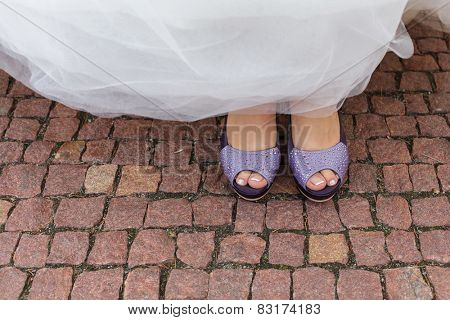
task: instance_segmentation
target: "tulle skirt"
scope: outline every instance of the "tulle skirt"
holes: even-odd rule
[[[3,0],[0,4],[0,68],[42,95],[77,109],[104,116],[125,114],[145,116],[153,118],[189,121],[263,105],[251,112],[276,112],[284,113],[327,112],[338,109],[346,97],[358,94],[364,90],[373,72],[387,51],[393,51],[401,57],[409,57],[413,52],[413,45],[402,21],[402,15],[411,16],[423,9],[434,11],[446,25],[450,25],[450,6],[447,0],[178,0]]]

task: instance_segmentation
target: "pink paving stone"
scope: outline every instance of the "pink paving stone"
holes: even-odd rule
[[[13,260],[15,266],[24,268],[43,267],[45,263],[48,253],[48,244],[51,238],[47,235],[35,235],[23,234],[19,242],[19,244],[14,254]]]
[[[17,300],[19,299],[25,285],[27,278],[27,273],[23,272],[18,269],[11,267],[0,268],[0,300]]]
[[[264,227],[264,221],[266,209],[265,205],[260,203],[256,203],[239,199],[237,205],[237,211],[234,231],[239,232],[262,232]]]
[[[95,226],[101,219],[105,201],[105,197],[101,196],[102,197],[76,198],[63,199],[60,204],[57,210],[54,223],[55,223],[56,227],[81,228],[90,228]]]
[[[20,141],[35,140],[37,136],[40,127],[40,123],[34,119],[27,119],[13,118],[6,132],[5,137],[9,139],[18,140]]]
[[[151,229],[147,229],[139,232],[132,245],[129,253],[128,262],[128,266],[133,267],[139,265],[169,263],[175,261],[175,241],[171,238],[169,236],[167,232],[163,230]]]
[[[413,232],[409,232],[401,230],[393,230],[386,238],[387,248],[394,261],[399,261],[407,263],[416,263],[421,261],[422,257],[416,246],[415,237]]]
[[[0,71],[0,95],[5,95],[7,92],[9,85],[9,76],[5,71],[1,70]]]
[[[180,226],[192,226],[192,210],[191,203],[185,198],[180,199],[166,199],[155,201],[149,202],[144,227],[160,227],[164,228]]]
[[[344,104],[342,108],[342,111],[347,114],[354,114],[363,113],[367,112],[368,108],[368,105],[367,98],[364,93],[356,96],[354,96],[346,99]]]
[[[449,92],[450,90],[450,72],[446,71],[448,72],[441,72],[433,73],[433,75],[436,85],[437,91],[442,92]]]
[[[218,258],[218,262],[230,262],[241,263],[256,264],[260,263],[261,258],[265,249],[266,243],[263,239],[255,235],[249,234],[238,234],[229,236],[222,240],[220,246],[220,250]]]
[[[416,121],[414,116],[394,116],[390,117],[387,117],[386,120],[389,130],[391,136],[398,137],[402,137],[417,136],[418,132],[416,126]]]
[[[188,165],[190,161],[192,150],[192,143],[188,141],[181,140],[179,141],[164,141],[157,144],[155,148],[154,159],[154,164],[157,166],[169,166],[182,167]]]
[[[444,39],[430,38],[427,38],[423,39],[418,39],[417,42],[418,47],[421,52],[443,52],[447,51],[447,45]]]
[[[425,72],[421,72],[407,71],[409,72],[404,72],[401,79],[400,88],[401,90],[410,91],[430,91],[432,90],[431,85],[428,78],[426,73]]]
[[[52,220],[52,209],[53,203],[50,199],[40,198],[33,198],[20,201],[14,209],[5,226],[5,231],[38,231],[47,227],[48,227]]]
[[[374,163],[409,163],[411,160],[405,141],[392,140],[383,138],[379,138],[379,139],[367,141],[368,147]]]
[[[411,200],[412,206],[412,218],[415,225],[428,227],[439,226],[450,226],[450,205],[447,197],[443,196],[431,198],[420,198]]]
[[[228,197],[204,196],[192,202],[192,206],[194,214],[194,224],[201,226],[218,226],[230,224],[232,223],[232,209],[236,199]]]
[[[41,191],[41,185],[47,169],[44,167],[26,164],[20,164],[18,165],[4,167],[0,179],[0,194],[15,196],[21,198],[29,198],[38,195]]]
[[[118,119],[114,121],[114,127],[113,138],[123,138],[136,139],[142,137],[148,136],[148,132],[152,125],[152,119]]]
[[[110,131],[113,123],[112,119],[102,118],[96,118],[95,120],[88,122],[84,123],[80,130],[78,134],[78,139],[83,140],[98,140],[107,138]]]
[[[335,277],[332,272],[322,268],[314,267],[309,267],[298,269],[292,274],[293,284],[293,299],[298,300],[331,300],[335,299]]]
[[[65,268],[50,269],[50,268],[39,269],[36,274],[33,280],[32,286],[28,296],[28,300],[67,300],[70,294],[71,289],[72,285],[72,280],[73,272],[72,268],[65,267]]]
[[[439,190],[439,185],[436,176],[435,170],[433,166],[429,164],[416,164],[409,166],[409,173],[413,184],[413,188],[415,192]]]
[[[191,123],[182,122],[178,121],[171,121],[161,120],[155,119],[152,127],[150,131],[150,137],[154,139],[169,141],[178,141],[184,139],[192,139],[193,137],[192,131],[192,127]]]
[[[430,106],[433,113],[435,113],[450,112],[450,93],[434,93],[429,95]]]
[[[124,299],[131,300],[159,300],[159,294],[160,272],[158,267],[151,267],[147,268],[138,268],[133,270],[129,272],[126,280],[124,286]]]
[[[19,161],[22,155],[23,151],[24,148],[22,143],[16,142],[0,142],[0,164],[7,164],[17,162]]]
[[[377,191],[377,170],[374,165],[358,163],[352,163],[349,167],[349,182],[350,190],[353,192],[361,193]]]
[[[55,118],[51,119],[44,135],[44,139],[50,141],[70,141],[75,134],[78,128],[79,124],[79,120],[75,118]]]
[[[360,138],[366,139],[371,137],[386,136],[388,135],[388,129],[383,116],[373,114],[359,114],[355,116],[356,122],[355,133],[355,137]]]
[[[219,153],[220,145],[219,140],[200,140],[202,141],[197,141],[195,144],[195,157],[197,161],[201,163],[208,162],[215,162],[219,160]]]
[[[292,178],[292,174],[291,174],[289,169],[286,169],[287,165],[281,165],[280,168],[280,172],[282,172],[282,174],[278,174],[275,178],[273,185],[269,192],[272,194],[289,194],[294,195],[298,194],[298,190],[297,186],[295,182]]]
[[[349,233],[353,251],[355,253],[356,261],[357,265],[362,266],[374,266],[385,265],[389,263],[390,259],[384,249],[385,245],[385,240],[383,232],[379,231],[363,231],[351,230]]]
[[[49,166],[49,170],[44,190],[44,196],[55,195],[61,195],[65,194],[78,193],[80,192],[84,182],[87,169],[87,166],[83,165],[74,165],[63,164],[59,165],[53,165]]]
[[[112,140],[99,140],[95,141],[88,141],[86,144],[86,149],[82,156],[82,161],[85,162],[102,163],[106,163],[110,161],[115,142]]]
[[[412,57],[408,59],[404,59],[403,62],[407,70],[418,71],[426,71],[439,70],[439,67],[432,55],[413,55]]]
[[[81,154],[85,148],[85,142],[83,141],[70,141],[63,143],[56,153],[54,157],[53,163],[73,163],[75,164],[80,162]]]
[[[395,77],[395,73],[387,72],[379,72],[377,71],[372,74],[370,81],[366,90],[370,92],[376,91],[385,92],[395,91],[396,89]]]
[[[396,55],[392,52],[388,52],[383,59],[378,68],[379,68],[380,71],[402,71],[403,67],[397,55]]]
[[[14,251],[18,242],[20,235],[18,232],[3,232],[1,233],[0,234],[0,265],[6,265],[10,263]]]
[[[165,300],[202,300],[206,299],[208,294],[208,290],[209,276],[205,271],[192,269],[175,269],[170,272],[166,287],[165,296]]]
[[[209,263],[212,259],[212,254],[214,250],[214,240],[215,232],[211,231],[212,232],[184,233],[179,233],[177,240],[177,258],[186,264],[196,268],[206,268]]]
[[[377,96],[373,96],[372,99],[372,103],[374,112],[379,114],[386,115],[401,115],[405,113],[405,107],[403,103],[401,101],[391,97]]]
[[[277,230],[304,230],[303,213],[303,202],[299,200],[288,201],[284,200],[270,200],[267,204],[266,224],[267,228]]]
[[[156,168],[152,166],[137,166],[130,165],[122,167],[122,174],[116,194],[120,196],[123,195],[129,195],[137,193],[145,193],[156,192],[159,183],[161,179],[161,175],[160,171]]]
[[[332,232],[336,232],[344,230],[333,202],[329,201],[320,203],[314,202],[307,200],[306,203],[306,210],[308,222],[308,227],[312,232],[319,233]]]
[[[448,163],[450,158],[450,142],[443,139],[433,138],[434,139],[424,138],[415,138],[413,142],[413,147],[412,156],[420,162],[433,163]]]
[[[146,165],[150,159],[149,142],[145,140],[129,140],[127,141],[120,141],[117,150],[111,163],[122,165]]]
[[[344,114],[340,115],[340,123],[342,126],[342,128],[346,137],[346,138],[353,139],[355,138],[354,130],[354,126],[353,119],[352,115],[349,115]]]
[[[314,267],[309,267],[307,268],[297,269],[292,276],[294,295],[294,300],[331,300],[335,299],[334,287],[335,279],[333,273],[325,269]]]
[[[46,141],[33,141],[28,147],[25,152],[24,157],[24,161],[30,163],[38,164],[46,162],[49,158],[51,153],[54,146],[54,143]]]
[[[407,166],[402,164],[397,165],[387,166],[383,166],[383,171],[384,181],[385,187],[388,192],[408,192],[413,190],[412,184],[410,180]]]
[[[428,113],[429,111],[427,107],[423,98],[422,94],[404,94],[404,97],[406,104],[407,113],[417,113],[419,114]]]
[[[404,268],[386,269],[384,271],[387,294],[388,298],[392,300],[425,300],[432,299],[432,293],[431,289],[424,280],[419,268],[415,267],[402,267]]]
[[[1,116],[5,116],[8,115],[8,114],[11,109],[13,105],[13,100],[12,98],[0,97],[0,114]]]
[[[115,269],[108,269],[93,271],[84,271],[76,278],[71,295],[71,299],[76,300],[115,300],[119,299],[119,294],[123,279],[123,268],[117,268]]]
[[[4,200],[0,200],[0,226],[4,224],[6,221],[8,217],[8,214],[13,205],[11,202]]]
[[[274,264],[280,264],[292,266],[297,267],[304,263],[303,253],[305,237],[306,236],[292,233],[283,233],[271,232],[269,239],[269,263]]]
[[[216,118],[212,117],[188,123],[187,133],[186,135],[191,139],[197,141],[203,139],[218,139],[218,127],[216,122]]]
[[[108,212],[105,219],[104,230],[110,230],[139,229],[143,224],[144,219],[146,212],[147,206],[147,202],[144,198],[128,197],[122,198],[113,198],[110,203],[108,208]]]
[[[180,167],[164,167],[162,170],[162,181],[159,190],[163,192],[169,192],[173,193],[182,192],[196,193],[198,189],[201,180],[202,172],[197,164]]]
[[[444,300],[450,300],[450,282],[448,281],[450,278],[450,269],[442,267],[434,266],[427,266],[426,269],[429,278],[434,288],[435,294],[437,299]]]
[[[1,137],[8,126],[9,122],[9,118],[5,117],[0,117],[0,137]]]
[[[50,253],[47,259],[47,263],[54,264],[61,264],[78,265],[84,262],[86,258],[87,253],[89,246],[89,234],[86,232],[81,232],[67,231],[65,232],[57,232],[55,235],[51,246]]]
[[[428,115],[426,116],[417,116],[417,119],[421,133],[421,136],[436,137],[450,137],[450,129],[445,118],[441,116],[437,115]]]
[[[44,118],[47,116],[52,102],[46,99],[34,98],[30,98],[32,99],[28,99],[20,100],[17,104],[14,113],[14,117],[28,117],[32,118],[37,117]]]
[[[220,165],[209,165],[206,170],[206,177],[203,186],[207,191],[215,194],[228,195],[232,194],[233,192],[227,179],[223,172],[223,171]]]
[[[345,238],[344,234],[330,234],[326,235],[311,235],[309,238],[309,263],[340,263],[345,264],[348,260],[348,247]]]
[[[76,117],[77,113],[77,111],[66,106],[58,102],[50,113],[50,117],[53,118],[55,118]]]
[[[442,186],[443,192],[450,191],[450,165],[441,165],[437,167],[437,172],[439,180]]]
[[[97,165],[89,167],[86,176],[84,183],[85,191],[87,194],[94,193],[101,193],[110,194],[113,190],[113,186],[117,170],[117,166],[110,164],[106,164],[104,165]]]
[[[15,80],[11,89],[8,95],[9,96],[26,96],[33,95],[34,93],[32,90],[19,81],[17,80]]]
[[[439,53],[438,56],[438,62],[442,69],[448,71],[450,70],[450,53]]]
[[[450,263],[450,230],[431,230],[433,231],[424,232],[419,235],[420,246],[422,254],[425,260],[431,260],[436,261],[442,263]]]
[[[246,300],[248,297],[253,273],[251,269],[215,269],[210,274],[208,296],[208,300]]]
[[[381,222],[394,228],[403,229],[408,229],[411,225],[412,221],[408,203],[403,197],[397,196],[387,196],[379,195],[377,198],[376,205],[377,217]]]
[[[375,272],[363,270],[358,270],[344,269],[339,271],[339,278],[337,284],[337,293],[340,300],[383,300],[380,276]]]
[[[290,272],[287,270],[266,269],[262,270],[258,270],[253,281],[252,288],[252,300],[289,300],[290,296],[290,283],[291,285]]]
[[[87,263],[94,265],[102,265],[125,264],[127,258],[127,254],[128,236],[126,231],[111,231],[109,232],[102,232],[96,234],[95,242],[87,260]]]
[[[370,211],[370,205],[367,199],[361,197],[356,195],[351,198],[342,198],[338,200],[339,212],[340,218],[343,224],[348,228],[360,228],[369,227],[373,226],[373,223]]]
[[[365,140],[361,139],[348,139],[347,142],[348,147],[349,151],[349,155],[350,161],[363,160],[367,159],[367,150]]]

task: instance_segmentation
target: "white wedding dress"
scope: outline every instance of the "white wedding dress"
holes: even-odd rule
[[[154,118],[190,121],[271,102],[298,101],[292,104],[280,103],[277,111],[283,113],[299,113],[315,110],[326,110],[339,108],[345,98],[363,92],[375,68],[389,49],[405,59],[413,53],[413,45],[402,21],[402,16],[425,9],[433,11],[446,26],[450,25],[450,6],[447,0],[174,0],[0,0],[0,68],[42,95],[77,109],[103,116],[125,114],[146,116]]]

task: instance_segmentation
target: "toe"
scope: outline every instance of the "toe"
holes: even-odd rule
[[[240,172],[239,172],[235,179],[238,185],[244,186],[248,184],[248,180],[252,172],[250,171],[242,171]]]
[[[332,186],[336,185],[338,181],[338,177],[335,173],[334,171],[327,169],[326,170],[322,170],[321,173],[326,180],[328,186]]]
[[[259,174],[255,172],[253,172],[250,176],[248,180],[248,184],[253,188],[258,189],[263,188],[267,185],[267,181],[264,177]]]
[[[326,180],[322,174],[318,172],[311,176],[307,183],[307,187],[312,190],[318,191],[323,189],[325,188],[327,184]]]

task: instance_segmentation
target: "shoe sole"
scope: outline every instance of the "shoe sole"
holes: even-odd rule
[[[253,202],[257,201],[261,199],[268,194],[271,189],[273,185],[273,183],[260,197],[256,198],[248,198],[242,195],[236,190],[233,188],[232,188],[235,193],[241,198],[247,201],[249,201]]]

